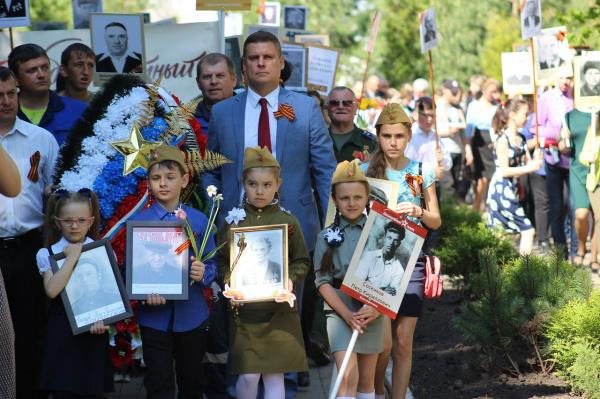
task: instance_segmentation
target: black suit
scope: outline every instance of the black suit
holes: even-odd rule
[[[0,17],[7,17],[11,18],[18,17],[25,17],[26,12],[25,5],[25,0],[15,0],[9,1],[10,5],[7,7],[4,0],[0,0]]]
[[[540,68],[541,70],[557,68],[563,65],[565,61],[561,58],[559,58],[556,62],[552,64],[548,62],[545,61],[540,63]]]
[[[524,18],[524,25],[526,28],[530,28],[530,18],[533,18],[534,22],[533,27],[539,25],[540,21],[540,17],[536,15],[531,15]]]
[[[110,56],[105,56],[104,53],[98,54],[96,57],[96,72],[109,72],[130,73],[135,69],[141,66],[142,62],[142,57],[140,53],[133,52],[135,57],[127,56],[125,62],[123,71],[117,71],[115,65],[114,65]]]

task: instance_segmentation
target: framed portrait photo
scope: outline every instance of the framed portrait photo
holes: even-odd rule
[[[438,35],[437,29],[435,9],[431,8],[425,11],[421,14],[419,30],[420,35],[421,49],[422,52],[426,52],[431,50],[437,46]]]
[[[31,25],[29,4],[31,0],[0,0],[0,28],[23,27]]]
[[[133,315],[112,248],[108,239],[104,239],[83,245],[81,254],[65,288],[61,293],[61,298],[64,304],[66,313],[74,335],[89,331],[90,326],[100,319],[107,325],[129,317]],[[66,258],[63,252],[50,256],[51,265],[53,273],[57,273],[64,264]]]
[[[506,93],[513,94],[533,94],[533,70],[531,54],[530,52],[506,52],[501,54],[503,85],[503,89]]]
[[[282,46],[282,53],[285,59],[292,67],[292,72],[290,78],[285,83],[287,89],[292,90],[301,91],[305,90],[306,74],[306,50],[303,45],[299,44],[285,43]]]
[[[399,184],[393,181],[382,179],[367,177],[369,184],[369,202],[372,207],[375,200],[385,205],[389,208],[395,209],[399,193]],[[332,198],[330,196],[328,205],[325,226],[329,226],[333,223],[335,215],[335,204]]]
[[[287,291],[288,271],[288,224],[274,225],[231,228],[230,233],[230,268],[231,272],[230,289],[238,293],[237,297],[239,302],[273,301],[279,296]]]
[[[90,26],[90,14],[95,13],[103,13],[103,0],[72,0],[73,19],[73,23],[74,29],[88,29]]]
[[[278,2],[264,2],[264,8],[263,12],[259,16],[259,25],[274,26],[280,27],[281,4]]]
[[[542,28],[541,0],[525,0],[520,14],[522,39],[526,40],[541,33]]]
[[[533,37],[533,45],[535,58],[536,74],[537,80],[552,80],[563,77],[569,77],[573,76],[572,59],[572,51],[569,47],[568,41],[566,37],[566,27],[555,27],[542,30],[540,35]]]
[[[341,290],[354,298],[375,308],[392,319],[395,319],[426,236],[427,230],[387,208],[379,202],[375,202],[368,217],[351,260],[348,270],[342,283]]]
[[[293,6],[285,5],[283,12],[284,27],[286,30],[299,31],[305,31],[307,27],[308,8],[304,6]]]
[[[189,249],[185,244],[188,240],[183,221],[127,221],[126,272],[127,291],[131,299],[146,299],[149,294],[159,294],[169,300],[188,300],[189,276]]]
[[[145,48],[143,14],[126,14],[90,13],[90,27],[92,48],[96,56],[95,83],[100,84],[108,80],[117,73],[128,73],[142,75],[146,73],[146,55]]]
[[[580,56],[574,58],[574,82],[575,106],[579,108],[589,108],[595,110],[600,110],[600,51],[587,52]]]

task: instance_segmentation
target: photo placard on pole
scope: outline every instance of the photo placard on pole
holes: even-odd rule
[[[0,28],[25,27],[31,25],[29,4],[30,0],[13,0],[11,1],[0,1]]]
[[[534,60],[536,67],[536,76],[538,81],[543,80],[552,80],[563,77],[569,77],[573,76],[572,59],[573,54],[566,37],[566,27],[560,26],[541,30],[541,34],[532,38],[533,42],[535,59]]]
[[[420,23],[419,27],[421,47],[421,52],[424,53],[431,50],[437,46],[438,34],[437,29],[435,8],[430,8],[423,12],[420,16]]]
[[[73,19],[73,23],[74,29],[88,29],[90,26],[90,14],[95,13],[103,13],[103,0],[72,0]]]
[[[522,5],[520,19],[521,17],[521,35],[522,39],[527,40],[542,33],[542,23],[541,0],[521,0]]]
[[[328,95],[335,83],[335,79],[341,51],[334,48],[317,45],[317,44],[310,43],[305,45],[307,53],[306,61],[307,67],[306,84],[307,90],[315,90],[322,95]]]
[[[533,85],[533,69],[530,52],[505,52],[501,54],[503,85],[503,90],[509,94],[533,94],[534,90]]]
[[[290,78],[285,83],[285,87],[290,90],[301,91],[306,90],[306,49],[302,44],[292,43],[284,43],[282,46],[282,53],[286,61],[291,65],[292,71]]]
[[[258,23],[261,25],[270,26],[275,26],[279,27],[280,25],[281,4],[278,2],[265,2],[263,12],[259,15],[259,19]]]
[[[600,109],[600,51],[591,51],[574,58],[574,83],[575,105],[578,108]]]

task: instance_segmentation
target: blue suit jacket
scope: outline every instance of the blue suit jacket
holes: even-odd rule
[[[279,194],[281,205],[292,213],[300,222],[308,250],[313,250],[317,235],[321,228],[315,195],[318,195],[323,216],[325,215],[330,193],[332,175],[335,170],[336,162],[333,152],[333,145],[321,113],[316,103],[311,97],[280,88],[279,103],[292,105],[296,117],[292,122],[284,117],[277,119],[276,157],[281,166],[282,185]],[[221,225],[228,211],[240,203],[242,188],[242,173],[245,144],[244,138],[247,91],[213,105],[208,132],[208,149],[222,154],[233,162],[218,169],[205,173],[203,179],[203,186],[215,185],[223,195],[224,199],[217,223]],[[313,195],[313,182],[316,191]]]

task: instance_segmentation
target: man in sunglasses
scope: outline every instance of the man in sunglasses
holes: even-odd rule
[[[358,106],[356,97],[352,90],[343,86],[339,86],[332,89],[328,96],[327,109],[330,117],[331,123],[329,130],[334,146],[334,153],[338,163],[345,160],[350,161],[354,159],[358,159],[362,162],[366,162],[377,147],[376,139],[369,133],[358,127],[354,122]]]

